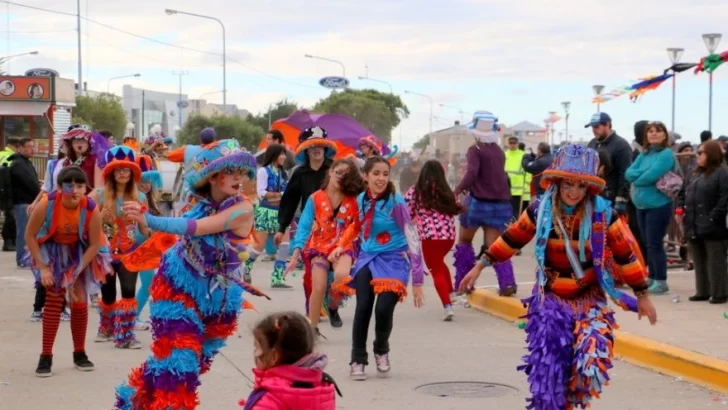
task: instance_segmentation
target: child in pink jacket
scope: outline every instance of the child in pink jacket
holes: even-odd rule
[[[255,386],[247,400],[241,400],[240,404],[245,410],[336,410],[335,396],[339,391],[334,380],[323,371],[328,361],[326,354],[313,353],[315,334],[305,317],[295,312],[282,312],[272,314],[263,319],[254,329],[256,367],[253,371],[255,375]]]

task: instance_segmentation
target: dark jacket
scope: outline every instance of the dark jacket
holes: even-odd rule
[[[308,163],[295,168],[281,199],[278,216],[279,228],[279,232],[284,233],[294,219],[297,210],[300,206],[302,211],[310,195],[322,188],[323,183],[327,173],[332,163],[331,160],[326,159],[322,165],[318,170],[311,169]]]
[[[726,215],[728,211],[728,167],[721,166],[708,175],[702,172],[698,171],[685,180],[677,199],[677,208],[684,208],[685,214],[683,223],[685,239],[728,240],[728,229],[726,225]]]
[[[549,153],[538,157],[534,154],[525,154],[522,160],[522,166],[525,171],[533,175],[532,184],[536,191],[537,195],[541,195],[545,190],[540,186],[541,173],[551,166],[553,159],[553,155]]]
[[[13,205],[31,204],[39,194],[40,190],[39,179],[36,171],[31,161],[20,153],[15,153],[8,158],[11,162],[10,169],[10,174],[13,196]]]
[[[593,139],[589,142],[588,147],[596,150],[605,149],[609,155],[611,165],[606,176],[606,188],[601,195],[607,199],[614,202],[617,196],[629,201],[630,184],[626,181],[625,176],[626,171],[632,163],[632,150],[629,143],[615,132],[613,133],[601,141]]]

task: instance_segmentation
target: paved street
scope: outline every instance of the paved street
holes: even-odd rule
[[[350,410],[373,409],[389,410],[426,409],[480,410],[485,409],[522,409],[527,392],[524,375],[515,371],[524,347],[524,332],[513,325],[470,309],[458,307],[454,323],[441,322],[441,306],[429,280],[426,292],[426,307],[416,310],[409,300],[397,307],[392,344],[392,377],[384,381],[373,377],[364,382],[352,382],[347,379],[353,304],[341,311],[345,324],[342,330],[334,331],[325,323],[320,327],[328,339],[318,347],[330,355],[328,372],[338,381],[345,397],[338,400],[337,408]],[[67,323],[62,324],[56,343],[53,378],[40,380],[34,376],[40,345],[41,324],[29,322],[33,293],[30,271],[12,269],[12,254],[0,254],[0,307],[4,314],[0,319],[0,410],[52,408],[56,410],[109,409],[113,402],[113,387],[125,377],[130,368],[142,362],[147,355],[151,334],[144,332],[138,334],[146,349],[138,351],[119,351],[109,344],[96,344],[92,342],[98,318],[95,313],[91,314],[88,349],[89,356],[97,365],[94,373],[81,373],[72,368],[70,331]],[[698,387],[619,362],[612,373],[613,383],[594,409],[683,409],[728,408],[721,402],[728,399]],[[218,357],[210,373],[205,376],[200,391],[203,409],[235,409],[237,401],[249,393],[253,345],[250,329],[260,316],[247,310],[243,317],[238,337],[232,338],[223,355]],[[500,397],[461,398],[429,396],[414,390],[420,385],[448,381],[466,381],[498,383],[514,387]],[[297,290],[271,292],[274,301],[253,300],[261,313],[284,309],[302,309],[303,299],[299,276],[290,280]],[[273,263],[267,262],[258,265],[254,274],[256,284],[266,289],[267,274]],[[473,388],[460,390],[465,394],[479,393]],[[498,389],[492,387],[480,392],[497,393]],[[520,261],[516,269],[524,270]]]

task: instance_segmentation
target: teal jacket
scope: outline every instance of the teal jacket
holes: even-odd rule
[[[632,184],[632,201],[637,209],[652,209],[664,206],[672,202],[671,199],[656,188],[656,183],[667,173],[674,170],[675,166],[675,158],[671,149],[667,148],[662,149],[652,147],[647,151],[640,154],[625,172],[625,179]]]

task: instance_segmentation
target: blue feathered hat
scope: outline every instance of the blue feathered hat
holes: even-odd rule
[[[227,170],[242,170],[247,172],[247,176],[251,179],[255,178],[257,165],[255,157],[252,154],[242,151],[238,142],[232,139],[228,139],[215,142],[203,150],[194,157],[190,165],[190,171],[185,177],[186,181],[193,191],[203,186],[208,182],[209,178],[218,173]]]

